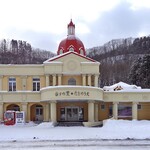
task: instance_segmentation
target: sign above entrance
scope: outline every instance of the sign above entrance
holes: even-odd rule
[[[55,92],[55,96],[90,96],[90,93],[86,91],[72,91],[66,90],[68,91]]]

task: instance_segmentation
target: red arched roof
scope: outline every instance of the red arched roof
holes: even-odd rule
[[[74,35],[68,35],[68,37],[60,42],[57,53],[58,55],[64,53],[68,52],[69,51],[73,51],[79,54],[86,55],[84,46],[81,40]]]
[[[57,55],[65,53],[69,51],[72,51],[85,56],[86,54],[84,46],[81,40],[75,36],[75,26],[72,21],[72,18],[70,22],[68,25],[68,34],[67,38],[66,38],[60,42],[59,46],[58,47]]]

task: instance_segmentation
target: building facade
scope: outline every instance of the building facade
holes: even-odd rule
[[[3,120],[3,115],[6,110],[25,111],[26,117],[26,122],[33,121],[50,121],[55,123],[58,122],[82,122],[86,126],[92,126],[99,125],[105,119],[111,118],[118,119],[150,119],[150,89],[142,89],[138,87],[121,83],[121,82],[113,86],[101,88],[97,86],[99,85],[100,63],[86,56],[84,45],[80,39],[75,36],[75,26],[71,20],[68,26],[68,37],[61,41],[58,47],[57,56],[51,58],[40,64],[10,65],[0,65],[0,120]]]

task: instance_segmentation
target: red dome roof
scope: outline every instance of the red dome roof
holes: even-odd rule
[[[86,54],[84,46],[81,40],[75,36],[75,26],[72,21],[72,19],[68,25],[68,34],[67,38],[66,38],[60,42],[57,53],[58,55],[64,53],[68,52],[69,51],[73,51],[77,53],[85,56]]]

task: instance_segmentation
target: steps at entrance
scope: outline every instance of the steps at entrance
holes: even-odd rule
[[[83,126],[82,122],[58,122],[57,126],[63,126],[67,127],[72,126]]]

